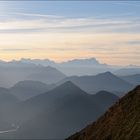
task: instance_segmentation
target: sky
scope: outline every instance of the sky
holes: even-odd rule
[[[8,61],[13,59],[28,58],[36,58],[43,59],[48,58],[55,61],[59,62],[77,58],[87,58],[94,57],[102,63],[117,65],[127,65],[131,64],[136,65],[140,65],[140,1],[0,1],[0,59]]]

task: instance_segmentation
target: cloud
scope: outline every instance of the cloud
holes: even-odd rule
[[[13,14],[27,17],[27,16],[32,17],[39,17],[43,18],[41,17],[46,18],[54,18],[52,19],[56,18],[54,19],[63,18],[64,18],[64,16],[52,15],[44,14],[30,13],[26,13],[16,12],[18,13],[15,12],[11,14]]]
[[[134,45],[140,45],[140,40],[132,40],[134,41],[130,41],[126,42],[127,44]]]
[[[17,51],[15,52],[20,51],[29,51],[33,49],[26,49],[28,48],[23,49],[25,48],[20,49],[16,48],[8,48],[6,49],[0,49],[1,51],[5,51],[9,52],[13,51],[13,52]]]
[[[125,1],[119,1],[121,2],[116,2],[116,4],[128,6],[134,7],[138,7],[136,8],[140,7],[140,5],[138,4],[133,3],[132,1],[126,2],[127,1],[123,2]],[[131,2],[131,3],[130,4],[130,2]]]
[[[0,21],[0,32],[3,33],[20,33],[24,32],[28,33],[33,32],[51,32],[55,31],[64,32],[68,31],[69,32],[76,32],[74,31],[82,32],[80,31],[87,32],[114,32],[125,32],[130,30],[131,31],[138,32],[138,28],[140,24],[140,19],[138,18],[131,17],[126,19],[120,18],[121,19],[103,18],[95,18],[91,17],[83,18],[69,18],[53,15],[43,15],[39,14],[21,13],[14,13],[14,15],[21,15],[26,17],[27,16],[34,17],[32,18],[18,18],[16,17],[12,19],[9,22],[8,20]]]
[[[134,61],[138,64],[138,60],[140,60],[139,51],[140,50],[138,45],[140,38],[140,30],[139,32],[140,19],[135,17],[119,18],[106,17],[102,18],[88,17],[90,18],[73,18],[59,17],[51,15],[50,16],[37,14],[19,13],[18,16],[23,15],[24,17],[23,19],[15,17],[8,20],[0,20],[0,55],[2,59],[12,59],[10,58],[18,59],[22,57],[31,58],[48,58],[53,59],[58,61],[75,58],[86,57],[96,57],[103,62],[108,63],[124,64],[128,64],[130,59]]]

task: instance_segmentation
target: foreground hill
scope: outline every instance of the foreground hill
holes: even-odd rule
[[[62,83],[66,81],[71,81],[82,89],[89,93],[95,93],[101,90],[104,90],[112,92],[125,92],[130,90],[133,86],[133,85],[122,79],[118,77],[110,72],[104,72],[106,73],[102,73],[94,76],[79,76],[81,77],[75,76],[66,78],[59,83]]]
[[[85,128],[81,131],[68,138],[67,140],[139,140],[140,138],[140,86],[138,86],[133,90],[131,91],[119,101],[114,105],[101,117],[95,122]]]
[[[55,139],[64,138],[68,136],[76,131],[80,130],[84,126],[92,121],[92,119],[96,120],[105,110],[117,100],[119,100],[117,96],[107,92],[103,91],[98,95],[98,93],[95,95],[90,95],[85,92],[71,82],[68,81],[52,90],[45,93],[32,98],[22,103],[20,107],[19,108],[19,112],[17,113],[21,114],[16,116],[21,116],[20,119],[20,127],[17,132],[16,134],[17,138],[23,139],[27,138],[30,139]],[[106,95],[106,98],[104,98],[104,95]]]

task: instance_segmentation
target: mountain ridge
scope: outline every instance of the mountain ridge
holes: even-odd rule
[[[103,72],[105,73],[101,73],[96,75],[78,76],[67,77],[59,82],[57,83],[60,84],[61,84],[67,81],[71,81],[78,86],[83,90],[87,92],[87,93],[91,93],[91,94],[95,92],[97,92],[101,90],[105,90],[110,92],[114,92],[115,90],[117,91],[124,92],[129,91],[132,87],[133,89],[133,85],[130,83],[129,83],[126,81],[115,75],[110,72]]]
[[[23,103],[21,108],[18,108],[23,112],[19,113],[21,115],[20,119],[23,115],[24,116],[21,127],[17,133],[17,136],[19,136],[19,138],[43,138],[47,139],[52,138],[52,139],[59,138],[64,138],[74,132],[74,130],[78,130],[82,127],[84,126],[94,118],[95,119],[107,109],[107,107],[114,103],[119,98],[113,94],[109,94],[110,99],[100,99],[103,97],[101,96],[97,98],[96,99],[96,95],[92,95],[88,94],[72,83],[72,82],[69,81],[45,93],[39,95],[28,100],[24,102]],[[102,107],[99,102],[104,103]],[[24,114],[28,114],[25,117]]]
[[[53,86],[54,85],[49,85],[39,81],[25,80],[24,81],[20,81],[18,82],[13,86],[9,88],[10,91],[12,95],[14,95],[20,99],[21,100],[26,100],[30,98],[40,94],[46,92],[52,88]]]

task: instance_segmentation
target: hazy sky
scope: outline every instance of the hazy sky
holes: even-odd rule
[[[140,65],[140,1],[126,1],[99,1],[101,2],[93,1],[66,1],[47,1],[49,2],[41,1],[5,1],[0,1],[0,59],[7,60],[25,58],[48,58],[57,61],[62,61],[70,59],[79,58],[83,58],[96,57],[100,62],[105,63],[119,65],[126,65],[131,64]]]

